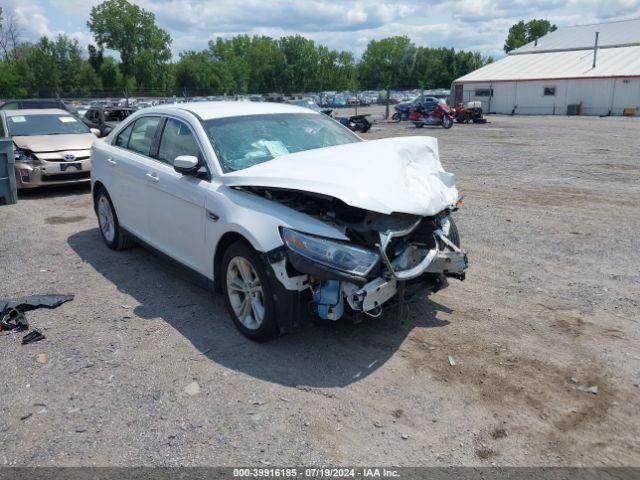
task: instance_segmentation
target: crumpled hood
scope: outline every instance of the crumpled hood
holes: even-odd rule
[[[42,152],[48,152],[74,150],[87,150],[91,148],[92,142],[97,138],[91,133],[86,133],[82,134],[41,135],[27,136],[15,136],[11,138],[18,148],[29,150],[35,153]]]
[[[427,216],[435,215],[444,209],[455,204],[458,199],[458,192],[454,184],[454,175],[444,171],[439,159],[437,139],[430,137],[416,136],[373,140],[312,150],[285,155],[251,167],[223,175],[225,185],[282,188],[316,193],[335,197],[352,206],[385,214],[396,212]]]

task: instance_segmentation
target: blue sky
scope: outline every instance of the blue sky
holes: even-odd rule
[[[270,35],[275,37],[298,33],[334,48],[351,50],[359,57],[369,40],[398,34],[410,36],[416,44],[438,47],[442,46],[476,50],[488,55],[500,56],[509,26],[521,19],[546,18],[560,26],[640,17],[640,0],[511,0],[399,0],[393,1],[355,0],[133,0],[139,5],[155,14],[157,23],[172,35],[174,54],[185,49],[205,49],[208,41],[220,35],[226,37],[241,33]],[[20,28],[23,40],[34,40],[43,35],[51,36],[63,32],[79,40],[84,46],[93,40],[85,25],[91,6],[101,2],[97,0],[0,0],[0,4],[6,12],[12,12]]]

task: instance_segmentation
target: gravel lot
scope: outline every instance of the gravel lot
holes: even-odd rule
[[[492,116],[489,124],[415,130],[410,124],[377,124],[365,138],[431,134],[439,138],[443,165],[455,174],[466,203],[456,217],[471,263],[466,280],[410,306],[403,315],[389,309],[382,318],[359,324],[323,325],[264,344],[252,344],[238,333],[226,313],[222,298],[189,282],[184,273],[140,247],[124,252],[109,251],[100,240],[88,187],[21,193],[18,205],[0,208],[0,298],[39,293],[74,293],[75,300],[56,309],[28,312],[29,323],[47,336],[43,342],[21,347],[20,335],[0,334],[0,465],[229,465],[377,464],[382,465],[640,465],[640,331],[638,327],[640,295],[640,176],[638,119]],[[596,385],[597,394],[585,391]]]

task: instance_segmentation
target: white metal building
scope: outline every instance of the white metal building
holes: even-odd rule
[[[511,52],[506,57],[455,80],[452,87],[452,96],[455,101],[481,101],[485,112],[525,114],[547,114],[620,115],[625,114],[640,115],[640,19],[560,28],[533,42]]]

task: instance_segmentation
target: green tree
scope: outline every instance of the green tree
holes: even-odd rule
[[[396,88],[408,86],[413,75],[416,56],[416,47],[407,36],[396,36],[377,40],[373,40],[368,43],[359,66],[359,83],[365,87],[372,88]]]
[[[314,41],[298,35],[282,37],[279,41],[279,45],[284,57],[285,64],[283,74],[285,79],[283,87],[283,91],[288,92],[301,92],[308,91],[316,87],[316,80],[318,73],[318,52],[316,47]]]
[[[126,83],[132,78],[138,88],[162,88],[166,80],[167,69],[166,64],[171,60],[171,38],[167,32],[155,24],[155,15],[126,0],[107,0],[96,6],[92,7],[87,25],[94,36],[95,40],[99,47],[106,47],[119,52],[121,61],[121,69]]]
[[[542,19],[533,19],[526,23],[522,20],[510,27],[508,35],[503,48],[506,53],[523,46],[557,29],[556,25],[552,25],[548,20]]]

